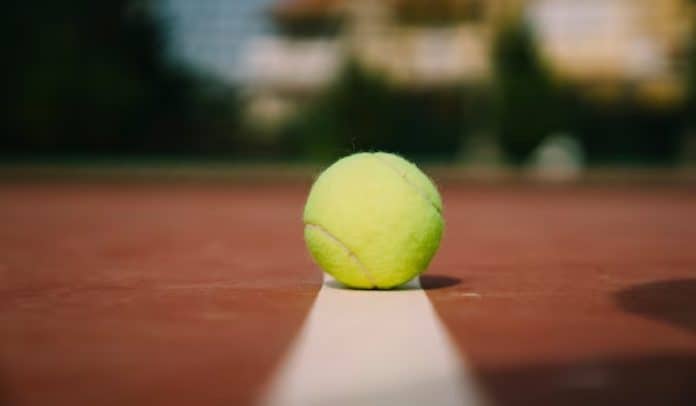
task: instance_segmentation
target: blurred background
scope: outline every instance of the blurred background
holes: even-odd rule
[[[5,52],[5,104],[0,155],[4,163],[138,158],[235,162],[323,163],[357,150],[387,150],[421,162],[475,168],[526,168],[561,176],[575,176],[585,167],[627,166],[680,167],[696,164],[696,2],[689,0],[132,0],[86,1],[15,0],[3,7],[1,26]]]

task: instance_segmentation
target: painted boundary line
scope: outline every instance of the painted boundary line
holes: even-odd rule
[[[316,299],[308,318],[285,359],[272,378],[269,386],[260,403],[267,406],[358,405],[482,405],[486,404],[469,371],[416,278],[399,290],[389,291],[364,291],[343,289],[331,278],[327,277]]]

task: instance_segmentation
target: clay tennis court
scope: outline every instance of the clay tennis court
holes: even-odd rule
[[[146,404],[254,404],[269,390],[270,382],[294,347],[322,286],[322,275],[308,255],[302,237],[301,213],[310,180],[259,184],[233,182],[171,183],[6,182],[0,185],[0,402],[7,405]],[[659,405],[696,404],[696,188],[681,184],[492,185],[440,182],[445,207],[446,231],[441,249],[420,283],[456,350],[454,357],[469,371],[467,385],[476,386],[490,403],[504,405]],[[335,342],[336,352],[359,351],[347,342]],[[425,375],[422,382],[408,382],[411,387],[435,385]],[[370,292],[375,297],[395,292]],[[420,342],[410,342],[416,353]]]

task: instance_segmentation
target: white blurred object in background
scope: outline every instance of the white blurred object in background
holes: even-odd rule
[[[535,176],[541,179],[549,181],[568,181],[576,179],[582,174],[584,163],[584,155],[582,147],[577,139],[568,134],[559,133],[548,136],[533,153],[530,165],[530,169]]]
[[[314,89],[326,86],[335,76],[339,69],[341,60],[340,46],[336,40],[319,38],[299,40],[277,36],[265,36],[251,39],[248,43],[243,54],[242,67],[242,74],[248,87],[255,88],[272,88],[301,91]]]

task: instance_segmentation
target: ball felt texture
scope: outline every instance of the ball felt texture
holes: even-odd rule
[[[425,270],[439,246],[444,226],[442,214],[442,200],[434,184],[415,165],[396,155],[379,152],[375,153],[358,153],[342,158],[324,171],[317,179],[311,189],[304,211],[304,236],[311,255],[323,270],[348,287],[367,289],[389,289],[404,284]]]

